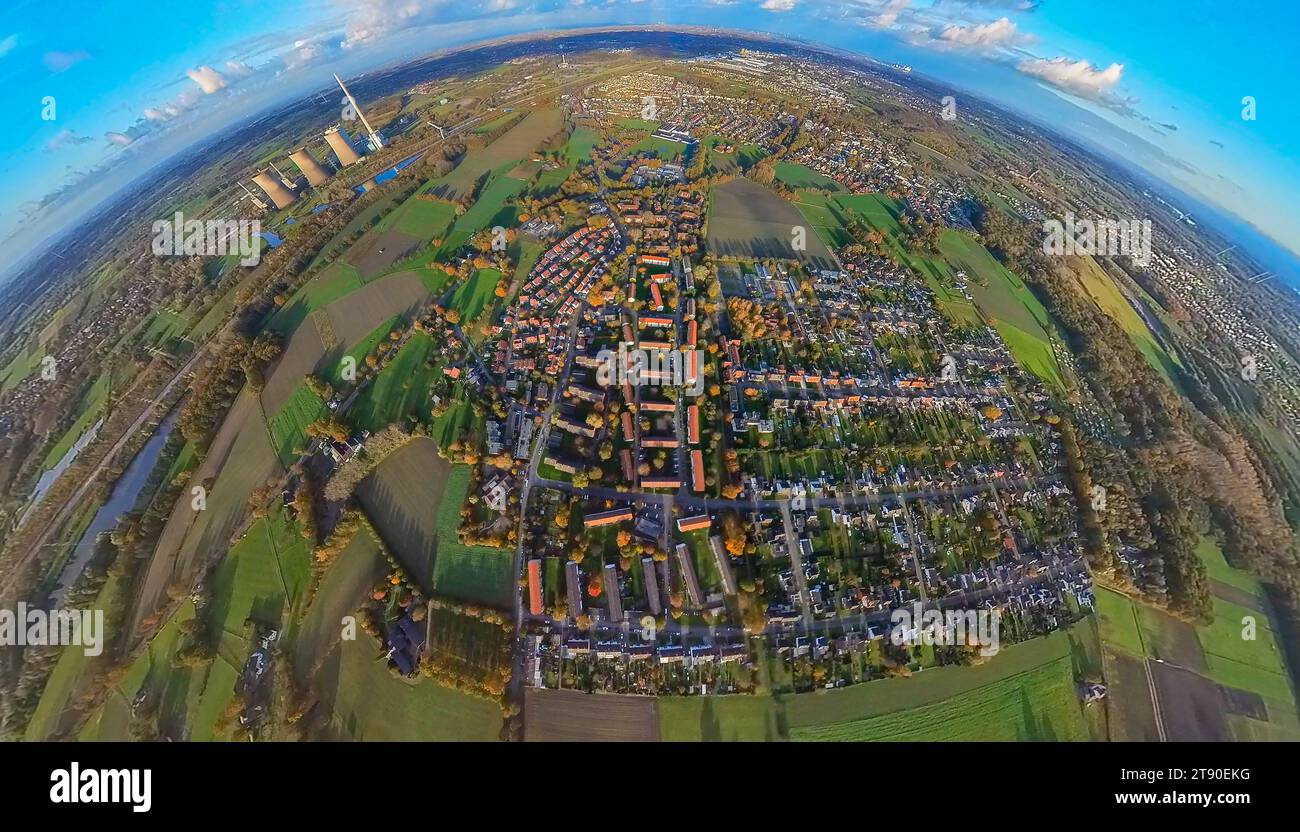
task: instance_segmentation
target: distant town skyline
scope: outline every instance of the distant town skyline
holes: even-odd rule
[[[271,4],[237,0],[185,4],[139,0],[128,4],[76,2],[66,5],[55,27],[36,2],[10,4],[0,15],[0,93],[8,112],[20,113],[17,128],[0,136],[0,168],[9,187],[0,201],[0,237],[11,238],[19,258],[149,168],[262,109],[331,85],[334,71],[346,77],[397,61],[485,39],[534,31],[628,24],[705,25],[789,36],[916,67],[916,71],[1028,115],[1245,221],[1294,252],[1300,252],[1300,229],[1289,202],[1300,181],[1293,131],[1300,125],[1300,107],[1287,87],[1300,65],[1288,35],[1300,29],[1300,12],[1280,1],[1252,4],[1252,15],[1209,1],[1153,0],[1139,4],[1074,0],[715,0],[686,7],[666,2],[485,0],[464,5],[437,0],[313,0]]]

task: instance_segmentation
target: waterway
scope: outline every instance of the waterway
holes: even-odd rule
[[[51,598],[55,607],[61,606],[69,590],[76,582],[94,554],[99,536],[115,527],[122,516],[133,509],[141,492],[145,486],[175,425],[178,411],[174,409],[163,421],[153,435],[140,450],[114,485],[107,501],[98,511],[81,537],[60,574]]]

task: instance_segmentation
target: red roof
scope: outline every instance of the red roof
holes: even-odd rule
[[[541,587],[541,561],[537,559],[531,559],[528,564],[529,593],[530,601],[530,610],[533,615],[539,615],[543,610]]]

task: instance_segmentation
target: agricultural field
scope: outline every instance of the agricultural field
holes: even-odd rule
[[[335,262],[324,269],[295,292],[278,311],[268,325],[271,330],[284,334],[294,331],[312,311],[326,306],[361,288],[363,281],[355,268],[347,263]]]
[[[949,229],[940,236],[939,250],[950,265],[967,273],[970,291],[978,308],[999,333],[1018,362],[1049,385],[1059,390],[1063,389],[1060,370],[1050,345],[1050,334],[1056,330],[1048,312],[1023,282],[1004,267],[981,245],[967,235]]]
[[[1144,663],[1151,658],[1150,667],[1169,739],[1197,740],[1269,738],[1274,739],[1300,739],[1294,692],[1278,637],[1274,633],[1268,604],[1251,575],[1229,566],[1214,539],[1204,536],[1196,549],[1211,576],[1213,621],[1206,625],[1191,625],[1155,608],[1100,587],[1097,593],[1100,630],[1106,655],[1112,725],[1117,739],[1156,737],[1156,728]],[[1256,702],[1253,708],[1234,711],[1229,703],[1233,700]],[[1253,638],[1244,637],[1249,623],[1253,628]]]
[[[34,348],[23,347],[0,371],[0,390],[7,390],[15,386],[37,370],[45,354],[45,348],[39,346]]]
[[[62,650],[42,693],[37,707],[28,724],[25,737],[29,741],[41,741],[58,735],[67,725],[77,687],[96,666],[96,659],[86,655],[85,649],[70,645]],[[120,584],[118,578],[110,577],[105,583],[94,602],[94,608],[108,610],[122,603]]]
[[[389,456],[357,488],[357,497],[381,536],[418,585],[426,589],[432,588],[435,560],[441,541],[433,507],[440,504],[448,478],[449,466],[438,454],[435,442],[426,438],[417,438]]]
[[[1177,359],[1167,352],[1120,287],[1091,256],[1069,258],[1069,264],[1078,267],[1073,269],[1076,280],[1081,288],[1096,304],[1098,308],[1116,321],[1142,353],[1153,369],[1162,374],[1172,386],[1177,375]]]
[[[653,697],[624,695],[592,694],[569,690],[553,690],[528,687],[525,694],[524,717],[526,741],[558,741],[562,742],[603,741],[631,742],[659,740],[657,699]]]
[[[434,258],[442,258],[459,251],[477,231],[499,225],[505,227],[514,226],[517,209],[509,203],[528,185],[526,181],[508,176],[496,176],[484,187],[473,205],[459,217],[448,233]]]
[[[426,240],[440,239],[455,220],[457,207],[450,203],[428,199],[421,199],[418,194],[410,199],[396,214],[392,219],[392,227],[401,233]]]
[[[161,309],[151,318],[148,326],[143,335],[143,341],[153,347],[159,347],[165,345],[173,339],[181,338],[189,327],[191,321],[180,313],[167,309]]]
[[[453,678],[484,684],[491,690],[503,690],[509,680],[512,668],[511,651],[513,640],[513,626],[509,623],[501,624],[486,622],[472,616],[458,613],[450,609],[434,607],[429,610],[429,655],[436,667]]]
[[[722,153],[716,149],[718,145],[727,143],[722,137],[714,135],[702,139],[698,152],[706,152],[708,168],[715,173],[734,174],[752,166],[767,155],[762,147],[752,144],[745,144],[735,147],[732,153]]]
[[[590,158],[593,150],[600,141],[600,133],[585,127],[577,127],[573,131],[562,153],[563,164],[561,167],[541,172],[532,183],[531,191],[540,196],[545,196],[558,189],[563,182],[570,176],[580,163]]]
[[[513,166],[523,159],[531,156],[540,144],[562,128],[562,118],[559,109],[535,109],[500,137],[483,148],[471,151],[453,171],[433,184],[432,192],[447,199],[458,199],[470,191],[483,174],[501,169],[505,165]]]
[[[944,701],[841,723],[791,727],[792,740],[843,741],[1083,741],[1089,739],[1088,729],[1075,688],[1069,658],[1061,658],[1042,666],[986,685]]]
[[[95,378],[82,395],[76,406],[77,418],[61,436],[57,442],[48,449],[42,464],[42,469],[47,470],[56,466],[63,457],[74,445],[84,432],[93,426],[103,414],[110,398],[110,391],[114,384],[113,373],[103,373]]]
[[[268,419],[268,428],[275,451],[281,463],[287,466],[294,461],[307,444],[306,428],[326,412],[326,405],[306,383],[302,381],[287,402],[272,416]]]
[[[799,259],[814,268],[834,268],[835,257],[816,234],[806,235],[807,251],[797,252],[792,248],[792,228],[804,225],[804,218],[794,206],[771,191],[747,179],[738,178],[711,189],[707,243],[708,248],[715,256],[750,259],[765,258]]]
[[[277,627],[282,626],[284,609],[295,602],[305,588],[310,571],[310,547],[284,509],[277,506],[270,514],[256,521],[234,546],[218,568],[210,590],[212,601],[204,611],[207,622],[216,630],[232,636],[246,647],[244,621],[252,620],[266,626]],[[229,658],[242,663],[243,654]]]
[[[337,360],[328,362],[321,372],[322,378],[336,388],[343,387],[350,383],[341,376],[345,366],[344,357],[351,357],[355,363],[354,367],[360,367],[365,357],[375,349],[379,343],[386,339],[401,320],[401,316],[395,316],[377,327],[367,336],[345,351]]]

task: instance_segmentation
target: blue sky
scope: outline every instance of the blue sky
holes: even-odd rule
[[[722,26],[786,34],[913,65],[916,70],[1040,119],[1242,217],[1293,250],[1300,251],[1300,231],[1292,198],[1300,189],[1300,105],[1290,87],[1300,75],[1300,4],[1277,0],[1241,3],[1201,0],[702,0],[685,4],[655,0],[232,0],[197,2],[174,0],[30,2],[15,0],[0,8],[0,104],[16,116],[10,130],[0,133],[0,172],[8,186],[0,197],[0,238],[15,234],[19,249],[38,243],[144,170],[237,119],[283,99],[324,87],[333,71],[355,74],[394,60],[488,37],[540,29],[659,22]],[[72,182],[79,186],[37,210],[46,194]],[[1257,119],[1242,120],[1242,97],[1255,98]],[[56,119],[42,120],[44,97],[54,96]],[[1104,120],[1080,118],[1079,106]]]

